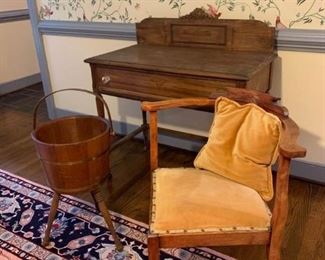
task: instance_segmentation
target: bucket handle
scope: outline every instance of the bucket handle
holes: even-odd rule
[[[37,124],[37,114],[39,107],[42,102],[43,101],[50,96],[51,96],[59,92],[68,91],[78,91],[86,93],[88,93],[94,96],[99,100],[101,101],[105,108],[106,109],[109,121],[110,130],[112,134],[114,134],[111,115],[110,112],[110,111],[106,102],[103,98],[103,97],[98,94],[88,90],[75,88],[66,88],[68,89],[63,89],[55,91],[52,92],[42,97],[35,106],[33,112],[33,128],[35,131]],[[99,115],[103,118],[105,118],[105,115]]]

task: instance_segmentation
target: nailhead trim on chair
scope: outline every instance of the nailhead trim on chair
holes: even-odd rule
[[[263,231],[268,231],[271,229],[268,227],[264,228],[248,227],[227,227],[225,228],[208,228],[196,229],[192,229],[184,230],[186,229],[172,230],[161,230],[157,231],[151,228],[150,229],[150,233],[153,234],[169,234],[188,233],[198,233],[207,232],[212,233],[210,232],[219,233],[226,233],[226,232],[230,233],[243,231],[247,232],[248,231],[252,232]]]
[[[192,229],[166,230],[162,230],[156,231],[152,229],[151,225],[154,224],[156,216],[156,171],[154,171],[152,175],[152,205],[151,212],[150,233],[153,234],[169,234],[188,233],[209,232],[223,233],[228,232],[232,232],[249,231],[253,232],[260,231],[269,231],[270,229],[270,223],[267,224],[267,227],[263,228],[253,227],[235,227],[213,228],[202,228]],[[267,211],[267,213],[271,218],[272,214],[266,203],[264,201]]]

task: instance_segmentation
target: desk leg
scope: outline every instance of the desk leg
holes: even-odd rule
[[[97,98],[96,99],[96,105],[98,117],[99,116],[103,118],[105,118],[105,116],[105,112],[103,103]],[[102,97],[103,97],[101,93],[95,88],[93,88],[94,93],[95,93],[101,96]],[[112,175],[110,171],[107,175],[108,180],[111,181],[112,177]],[[106,115],[107,116],[106,118],[108,118],[108,115]]]
[[[96,97],[96,104],[98,116],[105,118],[103,117],[105,117],[104,106],[102,102],[98,99]],[[102,97],[101,93],[99,93],[98,91],[94,92]]]
[[[99,80],[101,80],[97,74],[96,66],[92,64],[90,64],[92,80],[92,86],[93,92],[101,96],[102,98],[102,94],[100,93],[99,86],[99,82],[98,84],[96,83],[101,81]],[[96,104],[98,116],[103,117],[104,117],[105,113],[104,112],[104,106],[102,102],[100,102],[100,100],[96,98]]]
[[[148,148],[148,134],[149,126],[148,128],[147,118],[146,111],[142,111],[143,127],[144,144],[144,149],[147,150]]]

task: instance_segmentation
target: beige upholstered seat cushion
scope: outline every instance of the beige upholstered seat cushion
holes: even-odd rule
[[[216,102],[215,109],[216,111],[213,123],[211,127],[208,141],[206,145],[202,148],[194,162],[195,167],[211,171],[254,189],[266,200],[271,200],[273,196],[273,190],[271,166],[275,161],[278,155],[278,147],[281,131],[281,121],[274,115],[265,111],[255,104],[248,104],[242,105],[221,96]]]
[[[193,168],[159,168],[153,174],[153,189],[152,214],[150,226],[151,232],[159,234],[168,233],[193,232],[202,232],[202,230],[209,232],[230,232],[253,230],[269,230],[271,215],[267,206],[261,197],[255,190],[210,172]]]

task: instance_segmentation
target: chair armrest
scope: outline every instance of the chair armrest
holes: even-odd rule
[[[196,108],[209,107],[213,108],[215,103],[215,97],[210,98],[185,98],[166,100],[162,101],[150,102],[142,102],[141,106],[143,111],[148,111],[146,112],[154,111],[170,109],[175,108],[183,108],[187,107]],[[263,109],[280,117],[287,117],[289,114],[286,108],[272,103],[271,100],[264,99],[266,100],[256,100],[249,97],[241,96],[234,98],[233,94],[223,95],[236,101],[241,104],[244,104],[252,102],[263,108]],[[272,96],[265,94],[263,95],[274,98]]]
[[[214,107],[215,103],[215,99],[201,98],[183,98],[179,99],[167,100],[162,101],[150,102],[145,102],[147,101],[141,103],[141,107],[143,111],[150,112],[150,120],[149,124],[150,130],[150,168],[151,172],[158,168],[158,140],[157,142],[158,132],[157,111],[175,108],[186,107],[196,108],[201,107]]]
[[[280,141],[279,150],[280,154],[284,156],[285,157],[290,158],[305,157],[306,155],[306,149],[298,144],[297,145],[297,141],[299,134],[299,128],[293,120],[288,117],[286,118],[281,118],[283,129],[282,137]]]
[[[199,107],[209,107],[209,106],[213,107],[215,103],[215,99],[201,98],[181,98],[179,99],[174,99],[161,101],[151,102],[145,102],[147,101],[142,102],[141,106],[143,111],[151,112],[152,111],[164,110],[169,109],[183,107],[194,107],[192,108]]]

